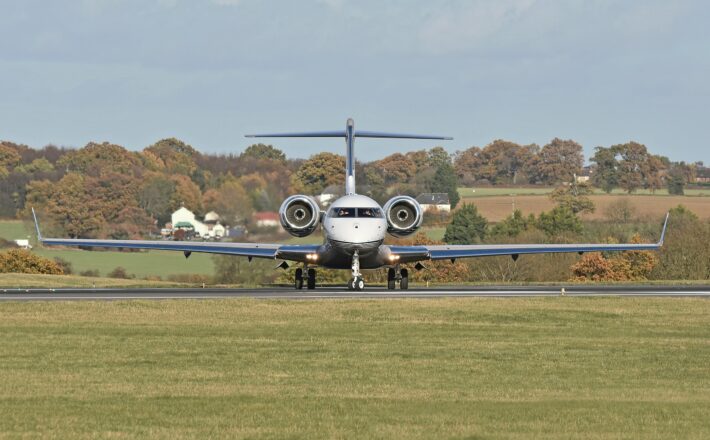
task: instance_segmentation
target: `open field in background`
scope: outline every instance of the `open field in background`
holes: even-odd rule
[[[710,439],[710,385],[706,368],[710,352],[710,302],[700,299],[567,298],[313,301],[265,301],[243,300],[2,303],[0,366],[4,376],[0,384],[0,432],[9,437],[93,438],[98,437],[205,438],[263,437],[274,438],[587,438]]]
[[[641,196],[594,195],[590,197],[596,207],[595,213],[582,215],[581,218],[585,220],[605,219],[605,210],[613,203],[627,197],[635,207],[638,216],[663,216],[668,210],[681,204],[702,218],[710,218],[710,197],[665,196],[661,197]],[[526,215],[532,213],[537,215],[541,212],[552,210],[556,204],[546,195],[531,195],[527,196],[497,196],[466,198],[461,200],[459,207],[464,203],[474,203],[482,215],[492,222],[498,222],[511,214],[514,208],[519,209]]]
[[[509,188],[495,187],[465,188],[458,188],[459,193],[462,198],[483,197],[517,195],[542,195],[551,193],[556,188],[552,187],[513,187]],[[633,196],[669,196],[667,189],[661,189],[652,194],[650,190],[640,189],[633,194]],[[693,197],[696,196],[710,196],[710,188],[700,188],[698,189],[685,189],[685,195]],[[612,191],[611,195],[629,195],[624,191],[617,188]],[[595,188],[593,192],[597,195],[606,195],[605,191]]]

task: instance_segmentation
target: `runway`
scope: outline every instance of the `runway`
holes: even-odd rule
[[[103,300],[155,300],[178,299],[215,299],[238,298],[273,299],[383,299],[406,298],[485,297],[505,298],[526,297],[579,296],[585,297],[600,296],[649,297],[710,297],[710,285],[698,286],[629,286],[448,286],[433,288],[414,288],[407,290],[389,290],[377,287],[367,288],[363,291],[350,291],[343,287],[324,287],[313,290],[297,290],[286,287],[220,289],[216,288],[167,289],[155,288],[150,289],[82,288],[54,289],[16,289],[0,288],[0,301],[48,301]]]

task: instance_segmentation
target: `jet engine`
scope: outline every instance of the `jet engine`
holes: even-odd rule
[[[419,203],[411,197],[407,196],[396,196],[389,200],[383,207],[388,226],[388,233],[397,237],[401,237],[409,235],[415,232],[421,226],[423,219],[423,214]]]
[[[317,203],[313,198],[303,195],[295,195],[287,198],[282,204],[279,210],[280,223],[285,230],[292,235],[298,237],[304,237],[309,235],[315,231],[320,219],[320,209]]]

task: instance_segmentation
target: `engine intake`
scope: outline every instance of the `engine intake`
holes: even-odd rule
[[[420,205],[414,198],[407,196],[396,196],[389,200],[383,208],[388,224],[388,233],[394,236],[401,237],[409,235],[413,233],[421,226],[423,219],[423,214]]]
[[[292,235],[298,237],[304,237],[309,235],[314,232],[320,219],[320,209],[316,201],[309,196],[301,195],[294,195],[286,199],[282,204],[279,210],[280,223],[285,230]]]

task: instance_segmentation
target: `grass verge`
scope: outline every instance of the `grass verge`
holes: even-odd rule
[[[187,284],[170,282],[129,279],[121,279],[77,276],[69,275],[44,275],[12,273],[0,273],[0,288],[89,288],[93,287],[102,288],[113,287],[117,288],[156,287],[170,288],[171,287],[191,287]]]
[[[0,436],[75,438],[115,437],[184,438],[573,438],[710,438],[710,391],[707,362],[710,356],[710,302],[701,299],[625,298],[564,298],[300,301],[266,301],[246,300],[1,303],[0,372]]]

